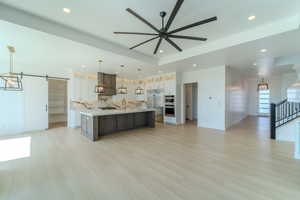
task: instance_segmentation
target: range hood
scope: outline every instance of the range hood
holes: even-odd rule
[[[100,85],[104,87],[104,91],[102,93],[98,94],[98,99],[100,99],[102,95],[103,96],[111,96],[116,95],[116,74],[109,74],[101,72],[98,72],[97,76],[98,80],[98,81],[97,85]]]
[[[287,90],[287,101],[290,102],[300,103],[300,64],[298,64],[293,67],[295,70],[297,74],[297,78],[298,78],[297,82],[290,86]]]

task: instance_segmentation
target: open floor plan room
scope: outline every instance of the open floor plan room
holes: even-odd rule
[[[130,131],[108,136],[92,144],[82,136],[79,129],[60,128],[41,132],[27,134],[22,137],[31,137],[31,154],[30,158],[11,161],[1,164],[1,199],[121,199],[197,199],[201,198],[210,199],[292,199],[299,194],[300,177],[299,162],[292,158],[293,147],[287,142],[278,142],[269,140],[268,119],[264,118],[249,117],[225,133],[205,128],[197,128],[192,125],[177,126],[161,125],[153,130],[149,128]]]
[[[300,0],[290,0],[287,4],[281,0],[226,1],[196,0],[128,0],[124,1],[98,0],[83,1],[39,0],[0,0],[0,200],[83,200],[199,200],[292,200],[300,196],[300,18]]]

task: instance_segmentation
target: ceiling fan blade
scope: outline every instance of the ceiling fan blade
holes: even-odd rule
[[[159,36],[152,38],[145,41],[134,46],[130,48],[131,50],[137,47],[149,42],[155,39],[159,38]]]
[[[215,17],[209,18],[195,23],[179,28],[172,31],[168,32],[168,34],[171,34],[181,31],[197,26],[205,24],[210,22],[218,20],[217,19],[216,15]]]
[[[169,43],[175,48],[179,51],[181,52],[182,50],[178,45],[173,42],[173,41],[166,37],[165,40]]]
[[[194,40],[205,41],[208,39],[206,38],[196,37],[188,36],[174,35],[168,35],[168,37],[172,38],[187,39]]]
[[[138,35],[144,35],[157,36],[158,34],[151,33],[147,33],[133,32],[114,32],[114,34],[123,34]]]
[[[156,54],[159,48],[162,41],[162,37],[161,36],[157,44],[153,54]]]
[[[177,13],[179,10],[181,6],[184,1],[185,0],[177,0],[177,1],[174,8],[173,9],[172,13],[171,14],[165,27],[165,29],[167,32],[170,27],[173,21],[177,14]]]
[[[135,12],[131,9],[129,8],[127,8],[126,11],[127,11],[143,22],[146,24],[154,30],[159,33],[160,31],[154,26],[149,22]]]

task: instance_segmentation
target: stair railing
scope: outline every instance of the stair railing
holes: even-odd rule
[[[279,103],[275,104],[276,103],[271,103],[270,108],[270,135],[271,139],[276,139],[276,128],[277,128],[299,117],[300,115],[300,103],[287,102],[287,98]]]

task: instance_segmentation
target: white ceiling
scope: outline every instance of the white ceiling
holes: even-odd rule
[[[59,37],[14,24],[6,22],[0,20],[0,28],[1,32],[0,43],[0,73],[8,72],[9,68],[9,54],[6,46],[9,45],[16,47],[16,52],[14,56],[15,65],[14,70],[16,72],[21,72],[38,74],[61,75],[71,70],[89,73],[96,73],[99,69],[97,61],[99,59],[103,60],[102,70],[108,73],[113,73],[120,72],[120,66],[121,64],[125,65],[125,70],[123,70],[122,76],[135,78],[137,74],[137,68],[143,68],[142,74],[156,73],[158,70],[156,66],[146,64],[139,61],[95,48],[90,46],[75,42]],[[82,69],[82,65],[87,66]]]
[[[123,1],[101,0],[89,0],[88,2],[80,0],[52,0],[47,2],[38,0],[23,1],[17,0],[0,0],[2,2],[29,12],[90,33],[129,47],[149,38],[149,36],[130,36],[114,35],[113,31],[127,31],[152,32],[151,29],[125,11],[126,8],[131,8],[144,17],[156,26],[160,26],[160,21],[159,12],[164,10],[170,13],[174,6],[176,0],[129,0]],[[288,2],[280,0],[253,0],[249,1],[235,0],[185,0],[171,28],[171,29],[183,26],[213,16],[218,16],[218,21],[198,27],[182,32],[182,34],[194,36],[201,36],[208,37],[209,42],[271,22],[298,14],[300,9],[300,0],[289,0]],[[197,46],[201,46],[203,42],[174,39],[183,49],[187,49]],[[155,41],[136,49],[151,56],[155,45]],[[157,56],[161,57],[178,52],[175,49],[164,42],[161,47],[165,52]],[[64,7],[70,8],[72,11],[69,15],[61,12]],[[246,19],[251,15],[256,15],[257,20],[251,22]]]
[[[273,36],[245,43],[228,48],[224,49],[182,60],[169,64],[163,65],[162,70],[166,72],[177,71],[193,71],[198,70],[202,68],[206,68],[211,67],[222,65],[226,65],[242,70],[246,74],[250,76],[256,76],[263,73],[264,76],[286,72],[291,72],[291,65],[296,63],[294,57],[300,57],[300,42],[299,38],[300,34],[300,30],[296,30]],[[261,59],[278,58],[275,60],[281,61],[284,57],[288,61],[282,62],[275,62],[273,66],[266,72],[263,66],[259,65]],[[267,52],[263,53],[259,51],[262,49],[267,49]],[[197,64],[197,67],[193,67],[193,64]],[[252,65],[257,62],[257,66]],[[290,55],[294,55],[290,58]]]
[[[300,10],[300,0],[291,0],[287,3],[281,0],[254,0],[250,1],[232,0],[185,0],[183,5],[171,29],[195,22],[213,16],[218,16],[218,21],[182,32],[186,35],[208,37],[209,41],[206,43],[176,39],[179,46],[185,51],[178,58],[178,52],[166,43],[161,44],[164,53],[156,55],[162,60],[172,60],[160,66],[143,62],[127,56],[93,47],[39,31],[3,21],[0,21],[1,36],[0,41],[0,66],[8,66],[8,55],[5,47],[7,44],[15,46],[18,50],[15,56],[16,66],[16,71],[22,71],[30,73],[47,73],[51,75],[58,75],[71,69],[75,71],[83,71],[94,74],[98,69],[96,60],[104,59],[103,69],[110,74],[120,71],[119,64],[126,64],[126,76],[132,78],[138,77],[136,71],[138,67],[142,67],[143,75],[156,74],[160,69],[165,72],[195,70],[224,64],[243,70],[246,74],[257,75],[261,68],[252,66],[253,62],[264,57],[279,57],[300,53],[299,31],[287,31],[298,29],[299,21],[296,17],[296,23],[286,23],[282,20],[281,24],[287,24],[286,28],[279,27],[270,23],[297,16]],[[155,25],[160,26],[159,12],[163,10],[170,12],[175,4],[176,0],[128,0],[124,1],[100,0],[91,0],[87,3],[81,0],[52,0],[47,2],[38,0],[23,1],[17,0],[0,0],[1,2],[34,14],[94,35],[128,47],[145,40],[150,37],[113,35],[113,31],[126,31],[153,32],[148,27],[125,11],[128,6],[143,16]],[[222,45],[214,45],[224,38],[230,38],[237,41],[241,38],[235,36],[242,33],[245,39],[252,29],[253,31],[262,27],[267,27],[266,24],[277,30],[268,35],[263,36],[259,31],[254,33],[260,36],[239,44],[221,48]],[[151,56],[156,43],[152,42],[136,50]],[[185,56],[196,48],[208,48],[218,46],[215,50],[191,56]],[[279,73],[291,70],[291,65],[285,65],[269,71],[273,73]],[[61,12],[65,6],[73,11],[69,14]],[[246,19],[251,15],[256,15],[257,19],[251,22]],[[258,51],[263,48],[269,49],[267,53],[262,54]],[[195,63],[199,64],[196,69],[191,66]],[[82,65],[88,66],[83,70]],[[0,67],[0,74],[4,68]],[[168,59],[176,56],[177,59]]]

